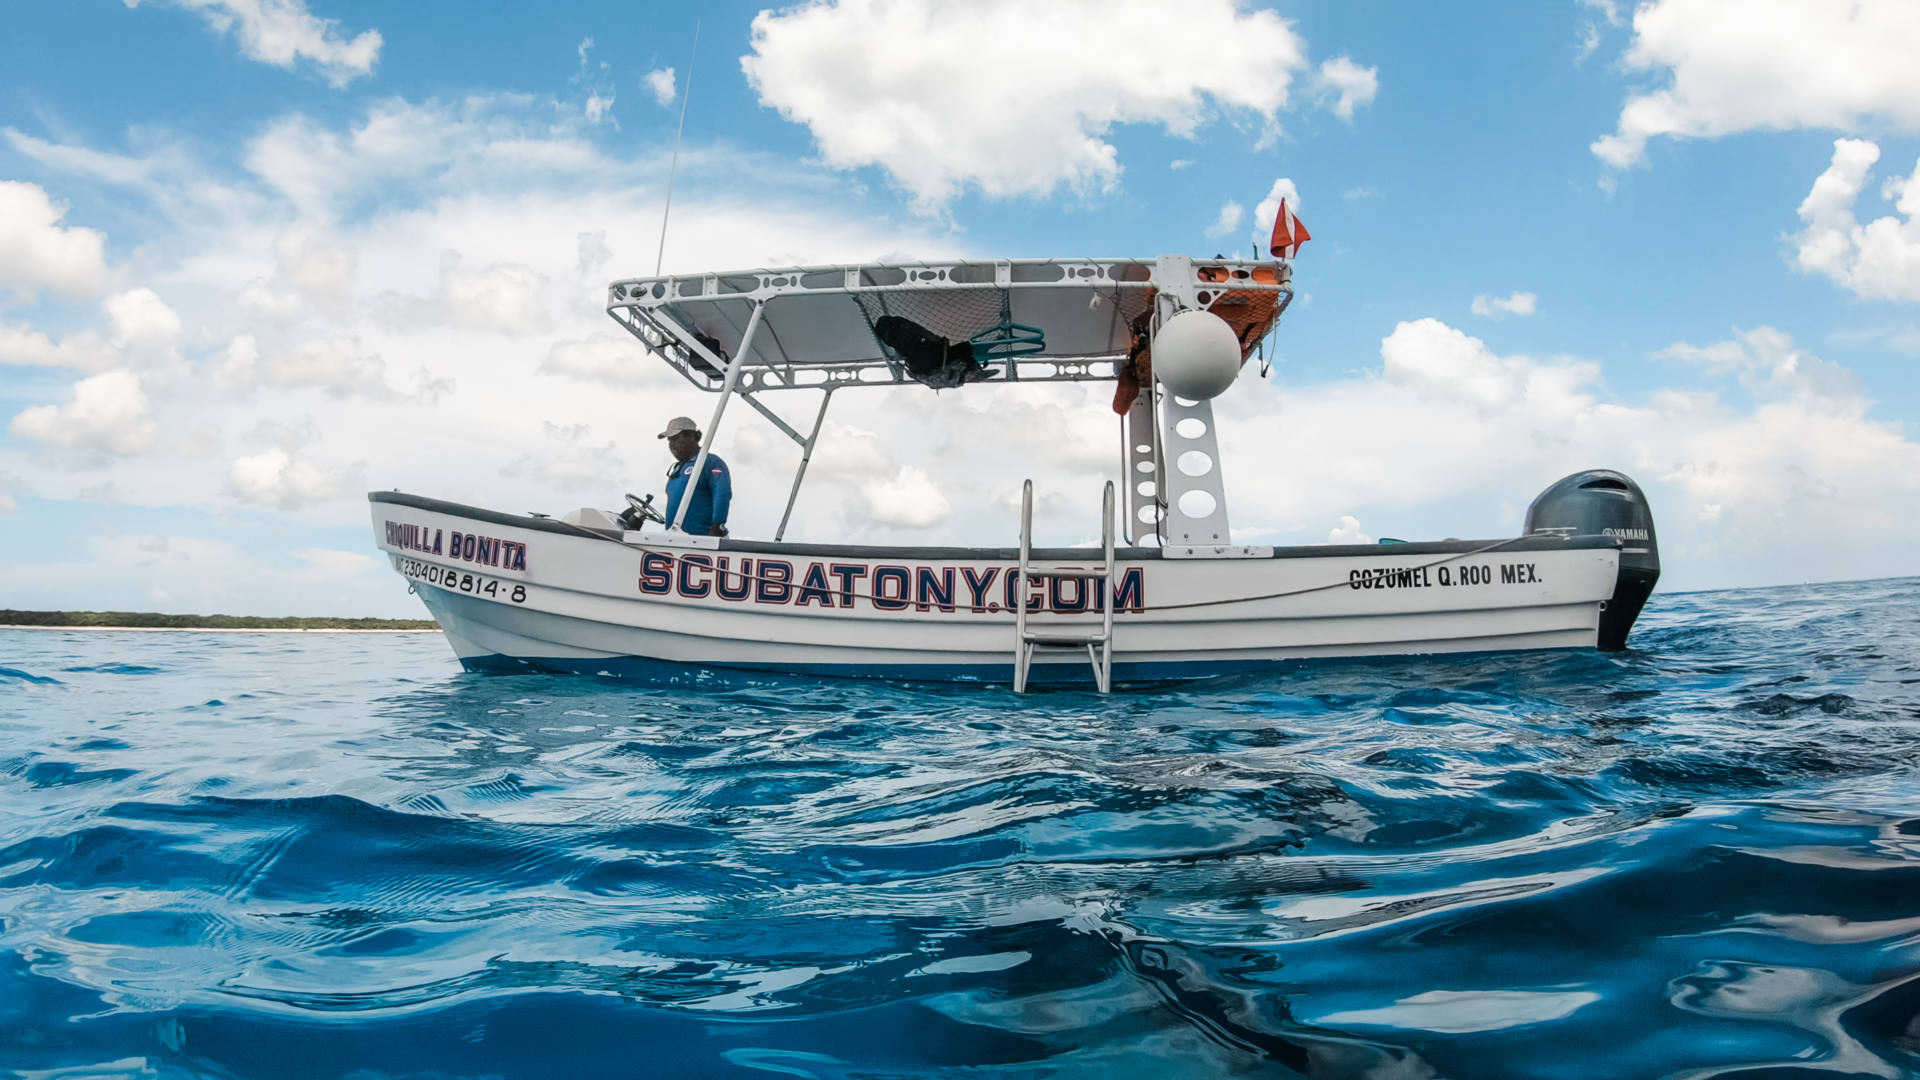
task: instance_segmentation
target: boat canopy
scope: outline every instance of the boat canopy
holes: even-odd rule
[[[650,277],[616,281],[609,286],[608,312],[659,357],[701,389],[723,391],[735,357],[746,360],[734,374],[742,391],[920,383],[939,389],[982,381],[1080,381],[1113,379],[1145,339],[1157,296],[1179,299],[1179,306],[1208,309],[1228,320],[1249,354],[1292,298],[1290,267],[1285,263],[1164,256],[1154,259],[1056,259],[857,264]]]
[[[1121,418],[1128,540],[1151,524],[1167,550],[1214,554],[1253,552],[1231,546],[1210,403],[1158,392],[1151,347],[1164,321],[1200,309],[1221,317],[1239,343],[1242,364],[1277,321],[1293,295],[1290,264],[1163,255],[1153,259],[1067,259],[826,266],[628,279],[609,285],[608,314],[693,385],[720,394],[690,472],[696,485],[731,398],[739,397],[800,446],[801,455],[775,539],[783,538],[834,392],[844,387],[920,384],[939,389],[980,382],[1116,381],[1113,409]],[[817,389],[822,398],[806,433],[759,399],[764,390]],[[1178,435],[1186,463],[1170,471],[1161,451],[1163,424]]]

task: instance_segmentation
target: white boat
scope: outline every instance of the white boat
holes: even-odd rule
[[[503,513],[400,492],[370,493],[375,541],[423,601],[468,669],[658,676],[722,670],[1026,683],[1155,680],[1254,669],[1296,659],[1578,648],[1620,649],[1658,575],[1657,541],[1647,501],[1629,477],[1600,469],[1564,478],[1533,501],[1521,537],[1412,543],[1272,547],[1232,543],[1210,399],[1227,389],[1293,297],[1289,263],[1159,257],[832,266],[628,279],[610,285],[607,310],[657,358],[717,397],[705,444],[718,440],[728,403],[743,399],[802,448],[779,528],[771,542],[686,534],[631,495],[625,512],[584,509],[559,517]],[[1107,483],[1102,548],[1032,549],[1029,481],[1018,547],[894,547],[787,542],[783,538],[833,395],[862,387],[1091,380],[1117,382],[1119,499]],[[811,428],[803,433],[761,399],[788,390],[820,394]]]

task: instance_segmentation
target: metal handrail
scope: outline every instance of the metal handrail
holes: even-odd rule
[[[1102,608],[1103,644],[1096,667],[1098,688],[1101,693],[1109,693],[1111,682],[1113,628],[1114,578],[1116,569],[1115,542],[1115,492],[1113,480],[1109,479],[1104,486],[1102,511],[1103,523],[1103,547],[1105,575],[1102,591]]]
[[[1016,599],[1016,647],[1014,688],[1016,693],[1024,692],[1031,659],[1031,650],[1026,635],[1027,609],[1027,582],[1031,551],[1033,485],[1030,478],[1023,482],[1019,559],[1015,589]]]
[[[1103,489],[1102,512],[1102,562],[1097,579],[1085,571],[1042,570],[1037,573],[1040,578],[1056,578],[1064,575],[1077,577],[1087,582],[1098,581],[1101,599],[1101,633],[1097,640],[1078,638],[1072,644],[1084,643],[1099,692],[1104,694],[1111,690],[1112,650],[1114,619],[1114,577],[1117,569],[1115,530],[1115,490],[1113,481],[1108,480]],[[1050,639],[1048,635],[1030,636],[1028,632],[1028,579],[1035,574],[1031,567],[1032,480],[1023,482],[1021,513],[1021,534],[1015,591],[1015,665],[1013,687],[1016,693],[1025,693],[1035,644],[1062,645],[1067,641]]]

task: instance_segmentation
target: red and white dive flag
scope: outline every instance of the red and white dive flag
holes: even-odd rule
[[[1292,260],[1296,255],[1299,247],[1310,239],[1310,234],[1302,222],[1293,214],[1283,198],[1279,205],[1270,245],[1270,252],[1273,257]]]

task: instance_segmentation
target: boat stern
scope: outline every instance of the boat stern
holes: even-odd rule
[[[1551,485],[1532,502],[1526,516],[1525,535],[1564,533],[1575,536],[1598,535],[1613,538],[1620,544],[1620,562],[1615,591],[1602,610],[1596,647],[1603,651],[1623,651],[1629,633],[1659,578],[1660,568],[1656,532],[1649,503],[1638,485],[1622,472],[1598,469],[1573,474]]]

